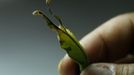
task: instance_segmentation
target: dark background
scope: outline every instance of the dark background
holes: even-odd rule
[[[51,31],[46,25],[40,17],[33,16],[32,13],[35,9],[41,9],[47,11],[45,7],[44,0],[0,0],[0,75],[58,75],[57,68],[58,63],[60,59],[64,56],[65,52],[61,49],[60,50],[59,44],[56,38],[56,34]],[[117,15],[129,12],[133,12],[134,10],[134,0],[54,0],[52,7],[54,12],[62,17],[63,20],[67,27],[71,29],[75,34],[79,40],[85,35],[109,19]]]

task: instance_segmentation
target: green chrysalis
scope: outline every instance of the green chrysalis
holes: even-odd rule
[[[82,70],[87,67],[89,63],[86,55],[84,52],[83,48],[80,44],[79,42],[74,35],[70,30],[66,28],[62,22],[60,17],[56,15],[52,15],[59,21],[60,25],[59,26],[55,25],[43,12],[39,10],[35,10],[33,13],[33,15],[40,16],[42,16],[45,20],[47,23],[48,27],[56,32],[57,32],[57,36],[60,43],[61,48],[63,48],[72,59],[76,61],[76,63],[78,63],[80,67],[80,70]],[[46,3],[50,1],[48,0],[47,1]],[[51,15],[52,10],[50,13]]]

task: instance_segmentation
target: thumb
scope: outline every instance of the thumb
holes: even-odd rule
[[[134,67],[133,69],[134,65],[134,64],[114,64],[110,63],[112,64],[108,63],[110,64],[106,63],[94,63],[96,64],[89,65],[86,69],[82,71],[80,75],[134,75]]]
[[[128,13],[126,14],[120,15],[111,19],[100,26],[93,31],[89,34],[87,35],[83,38],[82,38],[80,42],[83,47],[84,47],[85,51],[87,54],[88,58],[90,58],[89,60],[93,62],[113,62],[118,60],[124,57],[129,54],[133,54],[134,36],[134,13]]]

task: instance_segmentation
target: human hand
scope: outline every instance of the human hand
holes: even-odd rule
[[[86,69],[82,71],[81,75],[134,75],[134,52],[133,48],[134,42],[134,13],[127,13],[129,14],[120,15],[108,21],[97,28],[89,34],[87,35],[82,39],[80,41],[81,44],[85,50],[85,52],[87,55],[89,59],[93,64],[89,65]],[[61,61],[59,65],[59,70],[61,75],[80,75],[79,73],[78,66],[73,60],[66,55]],[[126,63],[128,64],[123,64]]]

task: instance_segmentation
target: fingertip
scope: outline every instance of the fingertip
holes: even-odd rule
[[[78,65],[67,55],[65,55],[65,57],[59,62],[58,66],[58,70],[60,74],[61,75],[78,75],[79,71]]]
[[[115,68],[115,64],[109,63],[95,63],[90,65],[88,67],[82,71],[80,75],[115,75],[115,71],[116,73]]]

